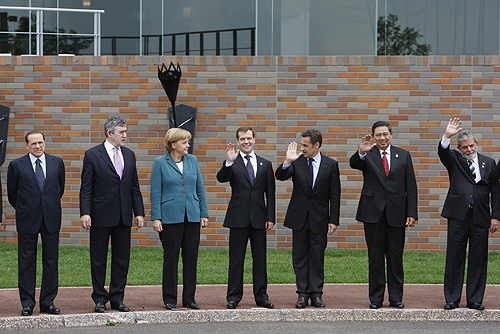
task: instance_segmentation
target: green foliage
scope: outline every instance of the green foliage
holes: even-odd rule
[[[428,55],[431,50],[430,44],[419,44],[417,39],[423,37],[417,29],[406,27],[403,31],[400,25],[396,24],[399,18],[397,15],[389,14],[386,20],[381,16],[378,21],[377,52],[378,55]]]
[[[327,249],[325,253],[325,283],[368,283],[368,259],[366,250]],[[404,251],[405,283],[424,284],[436,283],[443,284],[446,253]],[[90,263],[89,247],[59,246],[59,286],[91,286]],[[127,285],[161,285],[162,277],[163,249],[159,247],[132,248],[130,266]],[[209,250],[200,248],[198,262],[198,284],[227,284],[228,266],[228,249]],[[268,284],[295,284],[295,279],[292,264],[292,250],[268,250],[267,254]],[[0,244],[0,288],[17,288],[17,244]],[[488,274],[487,284],[500,284],[500,253],[492,251],[489,255]],[[252,283],[252,262],[251,251],[247,250],[244,271],[244,283]],[[41,244],[38,248],[37,271],[37,286],[40,286],[42,269],[41,250]],[[109,273],[111,254],[111,250],[108,254],[108,266],[106,283],[110,281]],[[182,258],[179,262],[179,284],[182,283]]]

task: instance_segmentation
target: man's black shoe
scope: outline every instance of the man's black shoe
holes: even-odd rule
[[[454,309],[459,308],[459,303],[449,302],[444,305],[444,309],[446,310],[450,310]]]
[[[117,310],[121,312],[129,312],[129,307],[128,307],[122,302],[115,302],[117,303],[112,303],[111,306],[112,309]]]
[[[228,309],[236,309],[238,305],[239,302],[235,301],[228,301],[227,306]]]
[[[273,304],[267,300],[262,301],[256,302],[256,305],[259,306],[270,309],[273,309],[274,308],[274,304]]]
[[[60,314],[60,309],[56,307],[53,305],[49,305],[47,306],[40,306],[40,312],[44,313],[55,314]]]
[[[33,309],[34,308],[26,306],[28,307],[23,307],[21,314],[23,316],[31,316],[33,312]]]
[[[98,313],[104,313],[106,310],[106,304],[103,302],[97,302],[95,306],[94,311]]]
[[[467,303],[467,307],[470,309],[483,310],[486,308],[480,303],[474,302],[476,303]]]

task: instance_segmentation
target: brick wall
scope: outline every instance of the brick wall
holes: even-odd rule
[[[26,154],[23,135],[31,129],[43,130],[47,136],[47,152],[61,156],[66,164],[66,188],[63,200],[63,224],[60,244],[88,244],[88,234],[79,224],[78,199],[82,161],[85,150],[101,142],[104,138],[103,123],[110,115],[119,113],[128,119],[129,133],[128,146],[136,152],[141,187],[149,216],[149,176],[154,158],[164,153],[163,138],[168,122],[167,98],[157,78],[157,65],[180,62],[183,74],[177,101],[198,108],[194,154],[198,157],[203,174],[211,219],[208,228],[202,230],[202,246],[207,247],[226,247],[228,234],[222,223],[230,194],[230,187],[216,182],[216,172],[224,159],[226,143],[235,141],[234,132],[238,126],[250,125],[257,131],[256,152],[271,160],[275,168],[283,160],[288,142],[300,140],[300,132],[309,127],[319,128],[324,134],[323,152],[339,161],[342,181],[341,226],[329,240],[329,248],[365,248],[362,226],[354,220],[363,175],[348,167],[348,159],[355,151],[362,137],[376,120],[388,120],[394,127],[393,144],[409,150],[412,155],[419,188],[419,224],[407,232],[406,249],[444,251],[446,242],[446,221],[440,217],[440,210],[448,188],[447,172],[439,162],[436,151],[438,142],[450,117],[457,116],[464,120],[463,126],[472,129],[480,139],[480,152],[499,160],[500,118],[500,74],[499,57],[481,56],[378,57],[368,56],[249,57],[211,56],[162,57],[158,56],[128,56],[24,57],[0,57],[0,103],[11,107],[7,161],[0,169],[4,185],[7,165],[13,159]],[[292,187],[290,182],[277,181],[277,208],[278,226],[267,235],[269,248],[291,248],[291,232],[282,225]],[[6,202],[4,223],[0,228],[0,242],[15,242],[14,209]],[[138,231],[133,228],[133,244],[140,246],[159,245],[159,240],[149,221],[148,226]],[[496,233],[490,239],[490,249],[500,249],[500,234]],[[7,200],[4,186],[3,199]]]

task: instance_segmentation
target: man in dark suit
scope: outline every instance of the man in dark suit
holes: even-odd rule
[[[297,143],[293,142],[289,144],[285,160],[276,171],[276,178],[283,181],[292,178],[293,184],[293,190],[283,226],[293,229],[292,257],[296,280],[298,299],[296,303],[296,308],[306,308],[309,298],[313,307],[326,307],[322,299],[324,279],[324,253],[327,243],[327,233],[332,234],[336,229],[339,223],[340,195],[340,182],[338,162],[320,153],[320,148],[322,144],[322,136],[319,130],[309,129],[302,132],[301,137],[301,152],[297,154]]]
[[[59,232],[61,225],[61,198],[64,192],[65,180],[65,167],[61,158],[44,153],[45,149],[45,135],[39,131],[30,131],[25,136],[26,147],[30,153],[14,160],[9,164],[7,176],[7,189],[9,202],[16,211],[16,226],[18,234],[18,285],[21,302],[23,308],[21,314],[26,317],[32,314],[35,303],[36,265],[38,235],[41,234],[42,244],[42,256],[43,272],[39,304],[41,313],[59,314],[60,310],[54,306],[54,300],[58,291],[58,254]]]
[[[110,300],[111,308],[123,312],[130,310],[123,302],[130,257],[131,233],[131,227],[133,219],[139,229],[144,224],[144,210],[143,201],[139,185],[134,152],[124,146],[126,141],[127,133],[127,127],[124,119],[115,115],[106,121],[105,126],[106,139],[103,144],[98,145],[86,151],[83,163],[83,168],[81,178],[80,201],[81,224],[86,230],[90,229],[90,248],[91,270],[93,289],[92,298],[95,303],[95,312],[106,312],[106,302]],[[109,293],[104,289],[105,282],[108,245],[110,237],[112,253],[111,268],[111,281],[109,287]]]
[[[447,126],[438,148],[438,154],[449,175],[450,187],[442,211],[442,216],[448,219],[447,248],[444,284],[444,292],[446,303],[443,309],[454,309],[459,307],[464,279],[464,275],[467,240],[469,241],[469,256],[466,293],[467,299],[467,307],[472,309],[485,310],[482,303],[486,284],[488,247],[488,231],[495,232],[498,227],[500,216],[500,192],[498,180],[495,170],[495,160],[477,153],[477,139],[470,130],[463,130],[458,127],[462,124],[459,118],[451,118]],[[457,134],[457,150],[450,150],[451,138]]]
[[[255,142],[255,133],[251,127],[239,127],[236,132],[239,149],[233,144],[228,144],[226,149],[227,159],[217,174],[217,181],[222,182],[230,182],[232,193],[223,226],[230,228],[229,243],[229,268],[227,298],[227,308],[232,309],[236,308],[243,295],[243,278],[244,260],[248,239],[250,238],[253,261],[253,293],[257,305],[271,309],[275,306],[268,300],[267,287],[266,248],[266,232],[273,228],[275,220],[275,181],[271,162],[255,154],[253,149]]]
[[[405,227],[414,225],[417,220],[417,207],[418,201],[416,180],[411,157],[408,151],[391,145],[392,137],[392,128],[388,122],[378,121],[373,124],[372,133],[364,136],[358,150],[350,159],[350,166],[363,172],[364,181],[356,216],[356,220],[364,224],[365,238],[368,250],[369,266],[369,290],[370,308],[376,309],[382,306],[386,284],[385,273],[385,260],[387,260],[387,282],[390,306],[396,308],[405,308],[402,302],[404,281],[403,264],[403,253],[405,237]]]

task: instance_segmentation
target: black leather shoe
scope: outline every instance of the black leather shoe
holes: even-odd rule
[[[33,308],[28,306],[27,307],[23,307],[21,314],[23,316],[31,316],[33,312]]]
[[[405,307],[403,303],[401,302],[390,302],[390,307],[393,308],[403,309]]]
[[[378,302],[372,302],[371,304],[370,302],[369,308],[372,309],[377,309],[382,307],[382,303]]]
[[[120,312],[129,312],[129,307],[128,307],[122,302],[117,302],[115,303],[111,303],[111,308]]]
[[[60,309],[56,307],[53,305],[49,305],[47,306],[40,306],[40,312],[43,313],[56,314],[60,314]]]
[[[470,309],[483,310],[486,308],[480,303],[474,302],[476,303],[467,303],[467,307]]]
[[[102,302],[97,302],[95,306],[94,311],[98,313],[104,313],[106,310],[106,303]]]
[[[262,307],[270,309],[273,309],[274,308],[274,304],[273,304],[267,300],[262,301],[256,302],[256,305]]]
[[[311,298],[311,304],[313,307],[320,308],[324,308],[325,306],[324,302],[322,301],[321,297],[315,297]]]
[[[175,306],[177,305],[168,303],[164,305],[166,306],[165,307],[169,310],[173,310],[177,307]]]
[[[308,303],[308,298],[304,297],[298,297],[298,299],[295,305],[295,307],[300,309],[303,308],[307,307]]]
[[[447,310],[451,310],[457,308],[459,308],[459,303],[449,302],[451,303],[447,303],[444,305],[444,309]]]
[[[236,309],[238,305],[239,302],[235,301],[228,301],[227,306],[225,306],[229,309]]]
[[[195,302],[191,302],[193,303],[183,303],[183,307],[189,308],[192,309],[196,309],[196,310],[200,309],[199,305]]]

